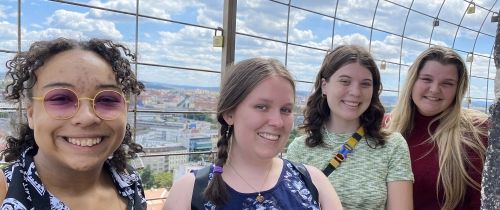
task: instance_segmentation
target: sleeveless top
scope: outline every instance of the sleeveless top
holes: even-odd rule
[[[4,169],[4,173],[8,184],[8,188],[6,196],[1,208],[2,210],[19,209],[40,209],[67,210],[71,209],[46,189],[38,176],[33,159],[34,155],[37,153],[37,149],[30,147],[22,153],[22,157]],[[127,210],[139,210],[146,209],[146,202],[142,186],[139,175],[129,166],[122,172],[118,172],[113,165],[106,161],[104,167],[110,175],[117,190],[121,196],[127,200]]]
[[[227,203],[221,208],[216,206],[209,201],[204,204],[205,210],[232,210],[236,209],[249,210],[263,209],[282,210],[294,209],[295,210],[320,210],[319,205],[313,198],[310,192],[307,188],[304,181],[300,177],[299,171],[287,160],[283,158],[283,168],[277,183],[275,186],[268,190],[260,192],[265,199],[265,201],[261,202],[256,201],[257,193],[240,193],[226,184],[226,189],[228,190],[229,198]],[[210,180],[213,176],[213,166],[209,175]]]

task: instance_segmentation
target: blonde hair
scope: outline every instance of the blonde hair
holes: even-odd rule
[[[436,61],[444,65],[450,64],[455,66],[458,72],[458,85],[454,100],[450,106],[441,113],[436,116],[427,127],[430,137],[427,142],[437,145],[439,166],[438,180],[436,188],[437,195],[440,190],[444,190],[444,202],[442,210],[453,209],[460,205],[464,200],[467,186],[471,186],[475,189],[480,190],[481,183],[476,181],[468,174],[467,170],[471,169],[479,171],[479,169],[472,165],[470,158],[466,155],[469,148],[481,158],[481,163],[484,164],[486,148],[482,139],[487,133],[487,128],[477,125],[484,125],[488,119],[487,115],[478,111],[461,108],[462,102],[468,87],[469,81],[467,70],[463,61],[458,54],[451,49],[438,46],[433,46],[421,53],[410,67],[407,78],[406,84],[401,92],[396,106],[391,113],[391,118],[387,126],[389,131],[394,132],[400,132],[403,136],[408,137],[413,128],[414,113],[418,110],[411,97],[412,89],[418,77],[420,71],[427,61]],[[430,130],[431,125],[440,122],[433,134]]]

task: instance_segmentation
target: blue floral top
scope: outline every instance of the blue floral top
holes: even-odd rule
[[[313,198],[310,192],[307,188],[304,181],[301,178],[299,171],[287,160],[283,159],[284,163],[283,168],[278,181],[274,187],[266,191],[261,192],[261,194],[266,200],[262,202],[255,201],[258,193],[241,193],[226,185],[229,193],[229,200],[222,208],[218,208],[210,202],[204,204],[206,210],[232,210],[236,209],[249,210],[287,210],[292,209],[297,210],[301,209],[306,210],[320,210],[318,203]],[[213,171],[211,171],[209,175],[210,179],[212,177]]]

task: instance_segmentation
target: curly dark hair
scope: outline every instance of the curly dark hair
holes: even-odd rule
[[[20,102],[25,98],[31,99],[33,95],[32,89],[37,80],[36,71],[47,61],[55,55],[73,49],[80,49],[97,53],[99,55],[110,64],[116,77],[116,80],[124,94],[129,97],[130,94],[139,95],[145,88],[143,83],[138,81],[132,70],[128,57],[135,61],[135,55],[125,46],[106,39],[93,39],[86,41],[77,41],[72,39],[63,38],[59,38],[47,41],[39,41],[32,44],[28,51],[19,52],[13,59],[6,61],[7,72],[6,79],[11,80],[5,88],[5,98],[10,101],[15,102]],[[17,126],[18,137],[10,136],[6,136],[7,146],[5,150],[1,152],[1,156],[5,157],[5,160],[10,162],[19,159],[23,151],[30,147],[38,149],[34,136],[34,132],[25,121]],[[125,135],[122,143],[118,149],[114,152],[111,163],[116,166],[119,171],[123,171],[126,167],[127,159],[136,157],[137,153],[143,152],[141,145],[132,142],[132,134],[130,130],[130,125],[127,123]]]
[[[304,122],[300,127],[309,135],[306,139],[306,146],[313,147],[320,145],[324,145],[322,130],[323,125],[330,119],[330,110],[326,98],[322,95],[321,84],[322,79],[328,80],[336,71],[347,64],[358,63],[368,69],[372,75],[373,81],[373,92],[370,104],[368,108],[360,117],[360,123],[365,129],[366,135],[372,138],[375,147],[381,145],[385,145],[385,140],[388,134],[382,130],[382,121],[385,111],[384,107],[380,101],[379,97],[382,91],[382,85],[379,71],[377,66],[369,52],[359,46],[351,45],[341,45],[326,55],[316,78],[313,94],[308,98],[307,105],[304,111]]]

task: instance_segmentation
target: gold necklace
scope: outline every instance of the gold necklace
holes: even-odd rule
[[[261,196],[261,191],[260,191],[256,189],[245,180],[235,169],[231,164],[229,161],[228,164],[239,178],[244,181],[247,185],[251,187],[253,190],[258,192],[258,195],[256,197],[256,201],[260,202],[261,204],[264,200],[265,202],[265,198],[262,194]],[[272,168],[273,162],[271,162],[271,166],[267,173],[267,174],[260,188],[261,189],[263,188],[266,181]]]

